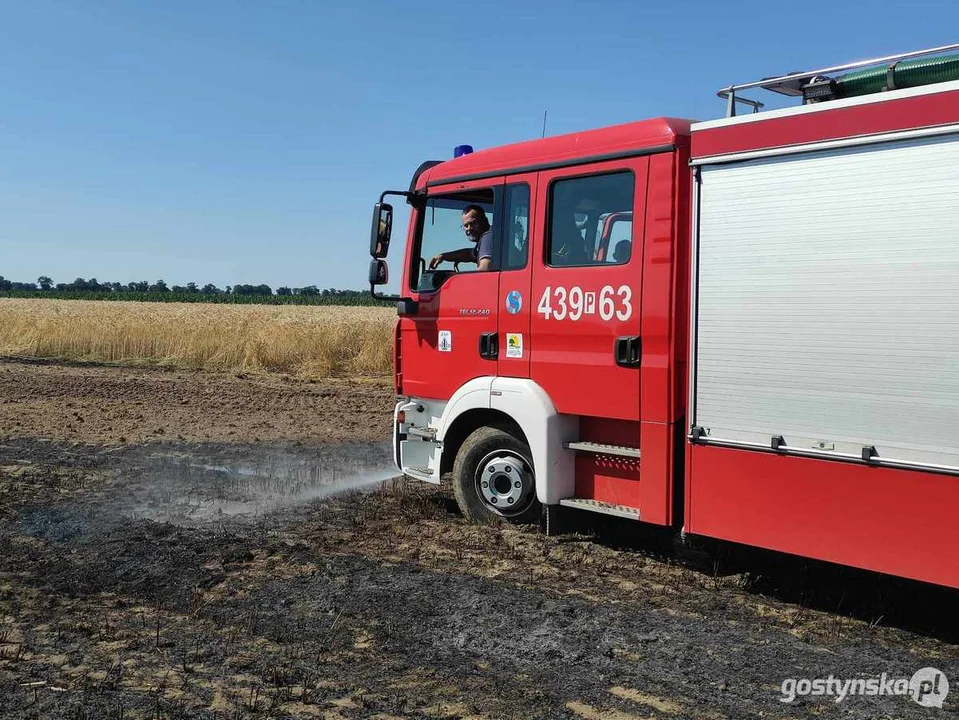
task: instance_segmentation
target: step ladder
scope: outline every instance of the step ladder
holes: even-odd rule
[[[634,520],[640,520],[640,512],[639,508],[616,504],[589,498],[570,497],[559,500],[559,506]],[[584,441],[564,442],[563,448],[580,453],[587,453],[599,456],[608,456],[639,461],[641,456],[640,448],[612,444]]]
[[[567,498],[560,500],[559,504],[564,507],[593,512],[635,520],[640,520],[640,510],[636,508],[604,502],[596,500],[583,498]]]
[[[640,449],[638,448],[592,442],[579,441],[575,442],[567,442],[563,444],[564,448],[579,452],[583,452],[601,455],[607,455],[640,459]]]

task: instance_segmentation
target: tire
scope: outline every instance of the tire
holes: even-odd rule
[[[530,450],[527,444],[504,430],[493,427],[481,427],[468,436],[459,449],[454,462],[452,480],[455,499],[463,515],[471,521],[501,520],[517,524],[536,523],[540,521],[541,507],[536,498],[535,481]]]

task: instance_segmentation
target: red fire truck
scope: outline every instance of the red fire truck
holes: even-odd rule
[[[406,191],[385,192],[373,212],[370,286],[385,285],[393,214],[388,195],[405,197],[410,214],[395,332],[395,461],[406,476],[435,484],[451,476],[457,501],[466,517],[525,522],[573,509],[616,515],[698,536],[726,540],[959,588],[959,545],[953,525],[959,511],[959,56],[955,45],[726,87],[726,118],[702,122],[660,118],[471,152],[461,146],[452,160],[422,163]],[[471,246],[460,225],[469,205],[492,225],[492,265],[486,272],[466,263],[430,263],[437,254]],[[769,111],[742,92],[758,88],[800,98],[794,106]]]

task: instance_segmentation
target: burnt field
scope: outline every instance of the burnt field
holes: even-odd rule
[[[676,553],[668,537],[598,518],[579,533],[547,539],[538,528],[466,524],[447,490],[396,479],[388,446],[392,388],[378,381],[318,380],[0,362],[0,718],[613,718],[949,717],[959,709],[959,641],[956,592],[780,556],[725,547],[711,555]],[[905,677],[929,665],[944,671],[954,685],[943,709],[922,707],[907,697],[801,697],[784,704],[780,686],[787,678]]]

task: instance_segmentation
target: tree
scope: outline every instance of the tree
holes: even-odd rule
[[[247,296],[253,298],[268,298],[274,295],[283,297],[300,296],[322,296],[332,298],[342,298],[349,301],[366,297],[366,293],[362,291],[331,288],[319,289],[315,284],[302,287],[278,286],[275,291],[269,284],[238,284],[221,289],[214,284],[208,283],[200,287],[194,281],[183,285],[168,286],[162,278],[152,283],[145,281],[134,281],[126,283],[99,281],[94,277],[89,279],[79,277],[68,283],[55,283],[49,276],[41,275],[35,283],[28,283],[12,281],[0,276],[0,292],[23,291],[102,293],[122,294],[127,293],[169,293],[174,292],[180,294],[226,295]]]

